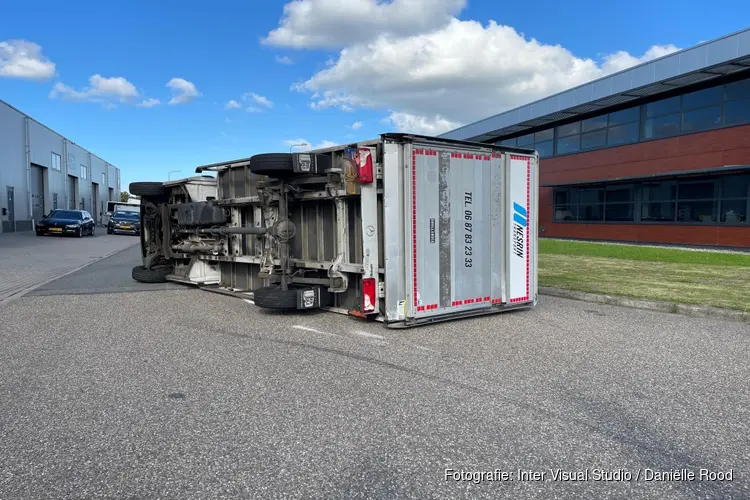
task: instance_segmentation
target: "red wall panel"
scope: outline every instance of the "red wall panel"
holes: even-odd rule
[[[600,181],[625,177],[714,168],[730,165],[750,165],[750,125],[742,126],[640,143],[636,144],[540,160],[540,185],[587,181]],[[539,216],[540,236],[701,245],[750,247],[750,227],[730,227],[695,225],[572,223],[553,223],[552,188],[540,188]]]

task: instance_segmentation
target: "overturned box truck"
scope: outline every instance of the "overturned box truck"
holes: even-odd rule
[[[197,167],[195,177],[162,183],[139,182],[130,184],[130,192],[141,197],[143,265],[133,269],[133,279],[146,282],[175,281],[246,299],[262,308],[282,310],[320,309],[381,321],[390,327],[403,327],[535,306],[537,293],[537,229],[538,157],[535,151],[406,134],[383,134],[379,139],[306,152],[255,155],[251,158]]]

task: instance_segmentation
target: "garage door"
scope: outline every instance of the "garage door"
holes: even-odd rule
[[[43,167],[32,166],[31,171],[31,186],[32,208],[32,218],[36,221],[40,220],[45,216],[44,196]]]
[[[68,209],[75,210],[76,208],[76,195],[75,197],[76,189],[76,185],[77,179],[72,176],[68,176],[68,188],[67,199]]]

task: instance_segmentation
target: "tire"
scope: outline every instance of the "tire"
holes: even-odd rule
[[[95,226],[93,226],[91,227],[90,236],[93,237],[95,236]]]
[[[132,278],[136,281],[143,283],[164,283],[167,281],[166,276],[172,272],[172,268],[148,269],[143,266],[137,266],[132,269]]]
[[[252,173],[259,175],[265,175],[273,177],[280,177],[289,176],[294,174],[293,169],[292,154],[286,153],[269,153],[265,154],[258,154],[250,157],[249,168]]]
[[[111,234],[109,235],[113,234],[113,231],[112,230],[108,228],[106,232],[108,233],[106,234]]]
[[[44,232],[40,231],[36,231],[36,235],[39,236],[44,236]]]
[[[129,192],[136,196],[163,196],[166,192],[164,187],[162,183],[158,182],[134,182],[129,184]]]
[[[83,232],[81,228],[80,227],[76,230],[75,237],[77,238],[81,238],[83,236]]]

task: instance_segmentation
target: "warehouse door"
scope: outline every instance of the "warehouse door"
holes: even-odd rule
[[[15,230],[14,200],[14,187],[8,185],[7,190],[7,220],[3,222],[3,232],[14,232]]]
[[[77,180],[75,177],[68,175],[68,188],[67,199],[68,209],[75,210],[76,208],[76,184]]]
[[[92,182],[91,187],[92,196],[91,201],[91,213],[96,223],[100,223],[100,214],[98,210],[99,202],[98,188],[99,188],[98,184]]]
[[[34,221],[39,221],[45,216],[44,197],[44,190],[43,171],[42,167],[32,166],[31,169],[31,186],[32,208],[32,217]]]

